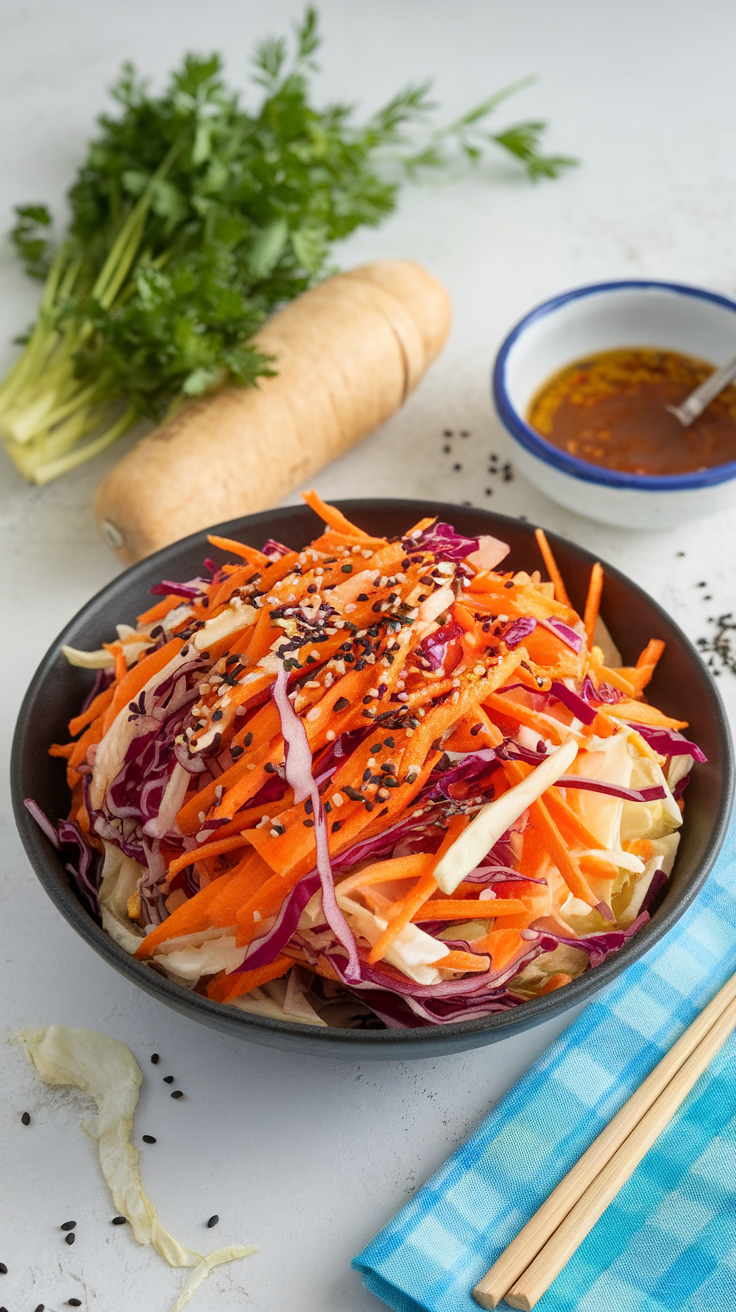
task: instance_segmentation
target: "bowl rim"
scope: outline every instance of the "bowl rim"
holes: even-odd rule
[[[701,471],[676,475],[641,475],[597,466],[570,455],[549,442],[532,428],[518,412],[510,400],[506,384],[506,372],[509,356],[515,345],[530,326],[554,313],[565,305],[592,296],[608,294],[626,290],[660,290],[687,298],[702,300],[718,305],[736,314],[736,300],[694,285],[647,279],[626,279],[585,285],[568,290],[537,305],[518,322],[503,341],[495,360],[492,372],[492,394],[499,416],[510,435],[530,454],[563,473],[578,480],[608,488],[632,490],[640,492],[682,492],[706,489],[736,479],[736,460]]]
[[[165,577],[170,577],[167,563],[180,552],[196,545],[208,551],[207,534],[231,537],[240,532],[278,537],[278,525],[299,510],[314,516],[307,506],[288,506],[233,519],[187,536],[122,571],[80,608],[49,647],[32,678],[20,708],[12,743],[10,766],[11,797],[16,825],[34,873],[65,919],[100,956],[137,986],[185,1015],[233,1034],[242,1027],[241,1037],[270,1043],[269,1034],[318,1049],[352,1048],[355,1060],[431,1056],[446,1035],[448,1055],[464,1045],[451,1040],[463,1040],[487,1032],[487,1043],[532,1027],[588,1000],[643,955],[672,928],[702,888],[726,836],[734,791],[734,753],[725,709],[713,677],[707,677],[724,764],[724,785],[721,809],[698,870],[682,897],[599,965],[573,980],[563,989],[478,1019],[410,1029],[351,1029],[315,1026],[247,1013],[196,994],[128,954],[98,925],[77,897],[63,872],[58,854],[24,805],[22,781],[25,738],[31,726],[35,701],[51,675],[63,645],[81,622],[94,617],[101,604],[121,593],[125,597],[157,560]],[[443,518],[469,508],[426,499],[358,498],[332,502],[351,519],[375,505],[394,510],[398,521],[421,511]],[[601,562],[606,572],[642,598],[675,632],[689,656],[703,665],[699,652],[660,604],[614,566]],[[472,514],[489,520],[488,529],[498,537],[508,524],[520,528],[518,519],[473,506]],[[592,566],[597,556],[554,533],[547,533],[552,545],[578,552]],[[534,526],[525,521],[522,528],[532,534]]]

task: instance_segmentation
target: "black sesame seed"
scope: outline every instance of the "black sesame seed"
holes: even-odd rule
[[[72,1232],[67,1233],[65,1237],[65,1241],[68,1245],[72,1245],[75,1241],[75,1234],[72,1230]]]
[[[457,472],[459,472],[462,468],[462,464],[456,462],[453,466],[453,470]]]
[[[75,1229],[76,1225],[76,1221],[71,1220],[61,1224],[60,1229],[63,1231],[71,1231]]]
[[[342,822],[335,820],[332,825],[332,833],[337,832],[341,828]]]
[[[244,750],[242,746],[236,745],[231,748],[231,757],[235,760],[243,754]]]
[[[353,569],[353,565],[349,563],[341,566],[341,572],[348,574],[352,573]]]
[[[170,1094],[171,1098],[175,1099],[179,1099],[184,1096],[183,1091],[179,1090],[175,1090]]]
[[[36,1307],[35,1312],[45,1312],[45,1305],[41,1303]]]
[[[314,827],[314,820],[310,819],[303,820],[304,827],[310,828]]]
[[[357,597],[357,601],[364,602],[368,600],[368,594],[364,593],[360,593]]]
[[[253,740],[253,736],[251,732],[248,732],[243,741],[244,748],[248,748],[251,744]]]
[[[172,1075],[168,1075],[165,1077],[163,1077],[163,1081],[169,1084],[174,1082],[174,1078]]]
[[[30,1113],[24,1112],[21,1117],[22,1124],[26,1126],[30,1125],[31,1121]]]
[[[155,1137],[151,1135],[144,1134],[142,1137],[143,1142],[149,1144],[155,1144],[157,1141]]]
[[[214,711],[211,717],[213,721],[218,721],[223,718],[223,714],[222,710],[218,710]]]
[[[387,737],[384,741],[384,745],[392,750],[395,746],[395,740],[391,737]]]
[[[271,774],[276,772],[277,767],[271,762],[267,762],[264,767],[265,772]]]
[[[304,805],[305,812],[308,816],[313,814],[313,802],[311,798],[306,798]]]
[[[71,1298],[67,1301],[67,1305],[73,1307],[81,1307],[82,1305],[81,1300],[75,1298]]]
[[[158,1053],[152,1053],[150,1059],[151,1063],[155,1065],[159,1063],[160,1057]]]
[[[6,1264],[2,1262],[0,1262],[0,1274],[7,1274],[8,1269]]]
[[[327,815],[332,811],[332,806],[329,801],[325,801],[323,809]]]
[[[207,1227],[212,1228],[219,1223],[219,1214],[214,1214],[207,1220]]]
[[[344,697],[340,697],[334,704],[333,710],[337,712],[341,711],[345,709],[349,706],[349,700]]]
[[[453,434],[452,430],[444,430],[443,432],[443,436],[447,438],[452,438]]]
[[[448,443],[443,446],[443,453],[448,454],[451,452],[451,447]]]
[[[127,1223],[127,1217],[119,1215],[112,1218],[112,1224],[117,1226],[122,1225]]]

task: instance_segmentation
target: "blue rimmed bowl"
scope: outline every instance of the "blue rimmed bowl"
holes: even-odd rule
[[[496,359],[493,374],[493,396],[500,418],[516,446],[515,459],[519,470],[544,493],[571,510],[603,522],[630,528],[667,528],[729,508],[736,503],[736,461],[693,473],[668,476],[649,476],[611,470],[573,457],[544,439],[525,421],[529,406],[539,388],[560,369],[595,352],[624,347],[659,347],[698,357],[719,366],[736,354],[736,301],[694,286],[638,280],[603,283],[577,288],[546,301],[527,314],[507,336]]]

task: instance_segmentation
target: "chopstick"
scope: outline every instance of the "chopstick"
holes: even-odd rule
[[[561,1269],[660,1133],[736,1024],[736,977],[735,973],[701,1012],[612,1119],[472,1291],[475,1299],[483,1308],[495,1308],[504,1297],[513,1306],[529,1310]]]

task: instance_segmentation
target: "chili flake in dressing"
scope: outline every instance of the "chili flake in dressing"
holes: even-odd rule
[[[545,440],[578,459],[619,471],[645,475],[674,475],[699,471],[736,460],[736,386],[728,386],[687,429],[666,407],[679,404],[713,372],[714,366],[681,353],[654,348],[625,348],[600,352],[566,366],[543,385],[529,407],[528,422]]]

